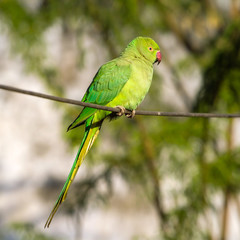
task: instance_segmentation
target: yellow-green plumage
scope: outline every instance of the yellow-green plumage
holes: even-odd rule
[[[129,110],[134,110],[142,101],[148,91],[151,84],[153,72],[153,65],[157,60],[158,64],[161,60],[160,50],[157,44],[150,38],[138,37],[131,42],[119,57],[101,66],[83,97],[82,101],[113,107],[121,106]],[[53,217],[61,203],[65,200],[68,190],[83,160],[96,138],[100,130],[103,120],[109,116],[110,116],[111,112],[85,107],[73,123],[69,126],[68,131],[85,123],[85,133],[83,139],[76,157],[70,172],[57,201],[44,227],[49,227]]]

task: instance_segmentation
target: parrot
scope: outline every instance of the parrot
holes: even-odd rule
[[[102,65],[97,72],[82,99],[82,102],[86,102],[111,107],[118,107],[121,112],[115,113],[115,117],[123,115],[126,109],[132,112],[126,117],[133,117],[135,114],[135,110],[143,100],[149,89],[152,81],[153,73],[153,67],[154,63],[161,63],[162,57],[158,44],[152,39],[148,37],[135,37],[127,46],[120,56]],[[68,131],[85,124],[85,130],[83,138],[67,179],[53,208],[45,224],[45,228],[50,226],[50,224],[61,203],[65,200],[70,186],[73,181],[76,174],[86,155],[92,146],[98,135],[103,122],[107,118],[113,118],[113,112],[88,107],[84,107],[80,113],[68,128]]]

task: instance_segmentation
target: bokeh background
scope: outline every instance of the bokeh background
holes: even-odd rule
[[[49,229],[42,229],[65,181],[82,138],[83,128],[66,133],[66,128],[82,108],[0,90],[0,240],[45,240],[49,239],[120,240],[124,239],[135,240],[235,240],[240,239],[240,121],[236,119],[199,119],[137,116],[133,119],[122,118],[104,124],[100,135],[79,171],[64,203],[60,208]],[[239,112],[240,104],[240,0],[174,0],[170,1],[158,0],[85,0],[0,0],[0,83],[22,88],[80,100],[100,65],[118,55],[135,36],[150,36],[160,45],[163,58],[160,66],[154,66],[154,79],[149,94],[139,108],[147,110],[234,113]]]

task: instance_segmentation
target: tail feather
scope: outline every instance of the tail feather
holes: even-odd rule
[[[93,123],[94,118],[94,114],[93,116],[86,120],[86,127],[84,136],[78,152],[75,159],[67,179],[58,198],[53,209],[50,214],[45,224],[44,228],[49,227],[52,220],[60,205],[66,198],[68,190],[80,166],[83,160],[93,144],[93,143],[98,135],[99,132],[102,124],[102,121],[95,123]]]

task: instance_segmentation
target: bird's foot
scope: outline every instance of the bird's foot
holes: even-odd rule
[[[125,112],[126,109],[122,106],[116,106],[116,108],[120,109],[120,112],[117,112],[116,115],[118,116],[122,116]]]
[[[136,111],[134,110],[132,110],[131,113],[127,113],[125,114],[127,118],[134,118]]]
[[[130,113],[126,113],[125,114],[126,110],[123,106],[117,106],[115,107],[120,109],[120,112],[116,113],[117,116],[122,116],[124,113],[126,117],[129,118],[133,118],[135,116],[135,112],[137,111],[134,110],[130,111],[129,109]]]

